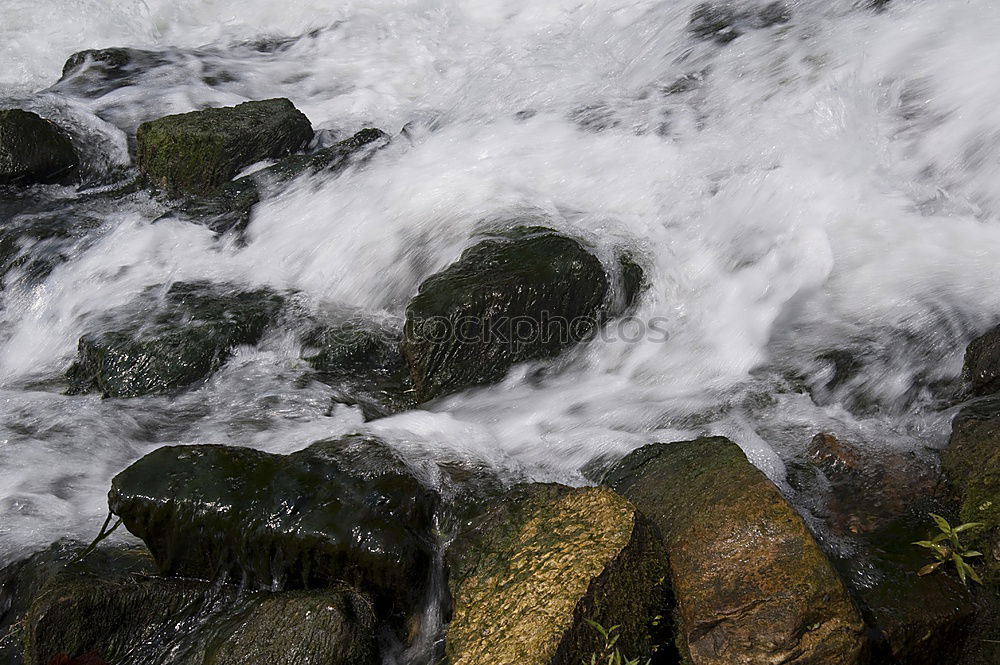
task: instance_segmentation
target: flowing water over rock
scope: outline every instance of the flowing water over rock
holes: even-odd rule
[[[356,433],[376,435],[416,464],[459,462],[513,479],[589,484],[611,463],[645,443],[726,435],[801,508],[819,503],[788,478],[787,469],[807,458],[813,435],[826,431],[865,449],[868,458],[903,452],[922,460],[947,440],[966,344],[1000,320],[1000,81],[989,67],[1000,58],[1000,16],[992,0],[896,0],[890,3],[814,0],[697,9],[694,0],[399,2],[356,0],[341,3],[201,0],[5,0],[0,34],[0,108],[26,108],[62,126],[80,151],[80,188],[46,184],[0,197],[0,566],[65,536],[88,540],[101,527],[110,478],[144,454],[168,444],[230,444],[286,455],[321,439]],[[382,419],[343,403],[337,381],[322,382],[303,357],[307,334],[291,319],[270,325],[256,344],[238,347],[216,373],[177,392],[124,399],[64,394],[80,337],[99,333],[108,318],[179,282],[209,282],[290,294],[303,317],[347,311],[398,329],[420,282],[454,262],[492,223],[516,218],[537,220],[587,245],[607,267],[626,254],[642,268],[645,287],[627,318],[609,321],[595,338],[549,361],[516,366],[498,385],[471,388]],[[244,229],[221,234],[173,203],[144,191],[114,191],[129,180],[137,126],[164,115],[285,97],[310,119],[319,149],[375,126],[393,138],[389,145],[342,171],[306,171],[287,185],[264,190]],[[82,56],[62,65],[77,50],[121,48]],[[828,548],[849,547],[830,534]]]

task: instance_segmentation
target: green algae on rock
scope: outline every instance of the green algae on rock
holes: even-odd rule
[[[217,284],[178,282],[171,286],[161,301],[154,298],[140,304],[142,310],[129,312],[128,319],[109,330],[86,334],[79,340],[77,361],[67,371],[71,394],[96,391],[107,397],[124,398],[166,392],[188,385],[208,376],[226,361],[234,347],[258,342],[284,304],[284,298],[267,290],[241,291]]]
[[[67,183],[75,177],[79,166],[79,159],[70,139],[58,126],[34,113],[19,109],[0,110],[0,184],[28,185],[38,183]]]
[[[604,646],[587,620],[620,627],[620,648],[632,657],[650,654],[649,622],[661,609],[666,561],[656,530],[629,502],[605,488],[573,489],[552,483],[517,486],[497,506],[456,539],[447,556],[453,612],[446,636],[446,649],[451,665],[578,665]]]
[[[522,362],[552,358],[570,346],[586,339],[601,322],[609,283],[601,262],[577,241],[542,227],[515,227],[504,234],[482,240],[465,251],[455,263],[424,281],[406,309],[405,335],[402,347],[408,362],[419,400],[425,400],[472,386],[500,381],[511,367]]]
[[[750,463],[738,446],[723,437],[649,446],[634,451],[608,472],[604,482],[630,500],[659,527],[665,539],[673,588],[678,606],[678,646],[687,662],[698,665],[775,662],[799,665],[853,665],[860,662],[866,646],[862,619],[844,585],[800,517],[770,481]]]
[[[313,131],[307,118],[287,99],[279,98],[260,101],[246,102],[233,107],[212,108],[164,117],[141,124],[137,132],[137,164],[153,184],[166,190],[171,194],[209,194],[232,179],[242,169],[259,161],[283,157],[303,147],[312,139]]]
[[[321,441],[291,455],[277,455],[246,448],[213,445],[169,446],[152,452],[117,475],[112,482],[108,505],[129,531],[145,541],[163,574],[209,578],[229,578],[257,588],[271,588],[276,582],[289,589],[323,587],[342,580],[374,595],[393,612],[410,610],[422,599],[433,555],[433,515],[438,502],[437,493],[423,486],[400,457],[385,444],[369,437],[353,436]]]

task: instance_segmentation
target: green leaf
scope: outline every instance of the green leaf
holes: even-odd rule
[[[940,530],[948,535],[953,531],[949,523],[946,519],[939,515],[934,513],[930,513],[930,516],[934,521]]]
[[[973,557],[979,557],[984,555],[981,552],[973,550],[962,552],[962,556],[966,558]]]
[[[966,568],[968,567],[957,553],[951,555],[954,562],[961,581],[964,585],[966,582]]]
[[[938,567],[944,563],[943,561],[938,561],[933,563],[932,563],[925,566],[918,571],[918,576],[923,576],[931,573],[935,571]]]
[[[966,523],[959,526],[954,529],[954,533],[959,533],[969,529],[976,528],[983,526],[983,523],[977,522],[972,522],[970,523]]]

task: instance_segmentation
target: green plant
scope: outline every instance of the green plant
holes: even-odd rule
[[[983,553],[971,550],[961,543],[959,536],[962,532],[982,526],[982,523],[976,522],[962,524],[953,528],[946,519],[934,513],[929,513],[940,532],[930,540],[917,541],[912,544],[931,550],[937,560],[920,569],[918,575],[923,576],[935,571],[944,564],[950,561],[954,563],[960,579],[964,585],[968,576],[976,582],[982,584],[981,578],[971,566],[966,562],[966,558],[980,557]]]
[[[640,665],[640,660],[623,657],[620,651],[616,645],[620,637],[618,624],[607,629],[596,621],[585,619],[588,624],[604,638],[604,645],[600,652],[592,653],[589,663],[585,661],[583,665]],[[647,659],[644,665],[650,665],[651,660]]]

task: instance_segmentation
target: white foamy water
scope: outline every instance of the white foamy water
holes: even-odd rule
[[[178,218],[156,221],[166,210],[142,193],[116,203],[74,203],[72,190],[52,188],[42,195],[65,203],[70,213],[6,210],[3,224],[71,217],[89,221],[65,246],[69,257],[42,280],[11,280],[0,313],[0,563],[66,534],[87,539],[101,526],[110,477],[156,446],[177,443],[229,443],[288,453],[324,436],[368,429],[415,457],[475,460],[508,476],[585,483],[584,469],[648,443],[712,433],[731,436],[774,481],[785,485],[785,464],[801,455],[814,433],[827,430],[881,449],[921,450],[944,443],[965,344],[1000,319],[1000,83],[991,66],[1000,56],[1000,16],[992,0],[898,0],[880,15],[849,1],[793,1],[790,23],[749,31],[728,45],[694,40],[686,28],[694,1],[366,1],[277,3],[261,0],[0,0],[0,104],[34,108],[62,121],[87,142],[91,173],[100,174],[127,164],[128,134],[145,118],[281,95],[292,99],[328,141],[374,125],[397,138],[369,162],[338,176],[307,177],[256,206],[244,245]],[[75,354],[77,340],[109,310],[129,303],[150,286],[197,278],[298,290],[309,307],[350,306],[397,318],[422,279],[456,259],[483,220],[528,213],[592,243],[605,261],[626,248],[643,264],[650,285],[635,316],[661,322],[670,337],[610,335],[566,354],[543,376],[519,367],[499,386],[466,391],[419,410],[368,423],[351,407],[330,408],[331,388],[299,379],[306,371],[295,336],[279,331],[239,353],[206,384],[176,396],[118,400],[62,395],[61,376]],[[65,58],[78,49],[126,46],[160,52],[162,63],[129,86],[95,96],[58,81]],[[861,361],[855,374],[835,378],[829,353],[844,352]]]

